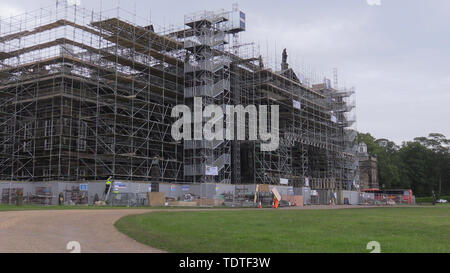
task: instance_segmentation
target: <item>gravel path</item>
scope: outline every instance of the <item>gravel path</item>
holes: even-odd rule
[[[97,210],[86,209],[82,210],[39,210],[17,211],[6,211],[0,212],[0,252],[11,252],[68,253],[72,251],[67,249],[67,244],[71,241],[75,241],[79,242],[83,253],[95,252],[95,253],[130,252],[134,253],[145,252],[155,253],[164,251],[144,245],[132,239],[116,230],[113,224],[120,218],[126,215],[143,213],[155,211],[180,211],[181,209],[154,210],[148,209],[105,209]],[[301,210],[310,209],[330,209],[330,206],[306,206],[308,207],[290,208],[279,208],[282,209],[297,209]],[[333,209],[350,208],[361,208],[357,206],[334,206]],[[202,211],[197,209],[183,209],[183,211]],[[215,209],[222,211],[227,209]]]
[[[162,252],[160,250],[141,244],[116,230],[113,225],[116,220],[126,215],[140,213],[144,213],[150,210],[128,210],[116,209],[114,210],[65,210],[11,211],[0,212],[0,252],[11,252],[68,253],[72,251],[66,248],[69,241],[79,241],[82,253],[93,252],[99,253],[104,252],[112,253],[110,252]]]

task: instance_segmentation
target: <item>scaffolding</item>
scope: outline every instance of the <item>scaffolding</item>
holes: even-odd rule
[[[355,121],[351,114],[355,106],[351,98],[355,91],[332,87],[329,80],[310,85],[309,81],[302,81],[288,64],[285,51],[280,69],[265,66],[262,57],[254,47],[239,45],[237,35],[245,29],[245,14],[236,7],[231,11],[204,12],[186,15],[182,30],[156,32],[151,22],[136,24],[135,15],[122,17],[120,8],[111,16],[103,12],[98,13],[76,6],[62,4],[56,7],[42,9],[0,21],[0,180],[32,181],[85,181],[106,180],[110,175],[116,180],[174,183],[179,182],[201,183],[290,185],[298,187],[309,186],[314,189],[352,189],[357,181],[356,132],[352,127]],[[202,108],[209,104],[223,105],[279,105],[280,119],[280,145],[276,151],[261,151],[261,141],[237,140],[193,140],[175,141],[171,134],[171,126],[175,120],[171,115],[172,107],[182,103],[193,109],[197,98],[202,100]]]
[[[183,101],[183,61],[176,55],[182,44],[119,18],[103,18],[101,14],[90,12],[76,6],[62,5],[55,9],[43,9],[2,21],[0,44],[1,111],[2,115],[1,131],[2,161],[0,174],[3,179],[39,181],[44,180],[104,180],[110,176],[123,180],[178,181],[182,176],[182,144],[173,141],[170,134],[171,117],[170,112],[173,106]]]

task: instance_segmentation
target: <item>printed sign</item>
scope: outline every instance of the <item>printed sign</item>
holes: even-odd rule
[[[87,191],[88,189],[88,184],[80,184],[79,186],[79,190],[82,191]]]
[[[280,178],[280,184],[285,185],[287,185],[289,181],[289,180],[284,178]]]
[[[190,186],[186,185],[185,185],[183,186],[182,187],[182,191],[189,191],[190,190]]]
[[[123,189],[127,188],[127,185],[125,183],[119,182],[114,182],[114,188],[117,189]]]
[[[281,196],[278,191],[276,187],[272,188],[272,191],[275,196],[277,199],[277,200],[281,200]]]
[[[207,165],[205,169],[205,175],[210,175],[217,176],[218,174],[218,167],[216,166],[209,166]]]
[[[300,101],[294,100],[293,101],[293,107],[297,109],[301,109],[301,105]]]

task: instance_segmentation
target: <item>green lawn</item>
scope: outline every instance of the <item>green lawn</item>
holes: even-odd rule
[[[255,210],[180,212],[155,212],[146,214],[125,216],[114,224],[118,230],[145,244],[172,252],[358,252],[367,253],[366,245],[370,241],[378,241],[381,245],[381,252],[450,252],[450,206],[423,207],[421,208],[404,207],[399,208],[348,209],[334,210]]]

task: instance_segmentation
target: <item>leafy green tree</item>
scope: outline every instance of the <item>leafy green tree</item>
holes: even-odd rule
[[[400,158],[405,166],[403,179],[405,179],[409,184],[414,193],[422,195],[430,195],[432,189],[431,184],[428,177],[429,171],[429,160],[430,158],[429,151],[426,147],[421,144],[417,142],[408,142],[403,145],[399,152],[400,152]]]
[[[449,149],[450,139],[447,139],[443,134],[435,133],[431,133],[426,137],[419,137],[414,139],[414,141],[419,143],[424,146],[428,149],[429,157],[429,166],[428,170],[427,177],[429,181],[429,187],[433,190],[438,194],[438,198],[443,193],[448,193],[450,189],[450,180],[449,172],[450,160]]]

